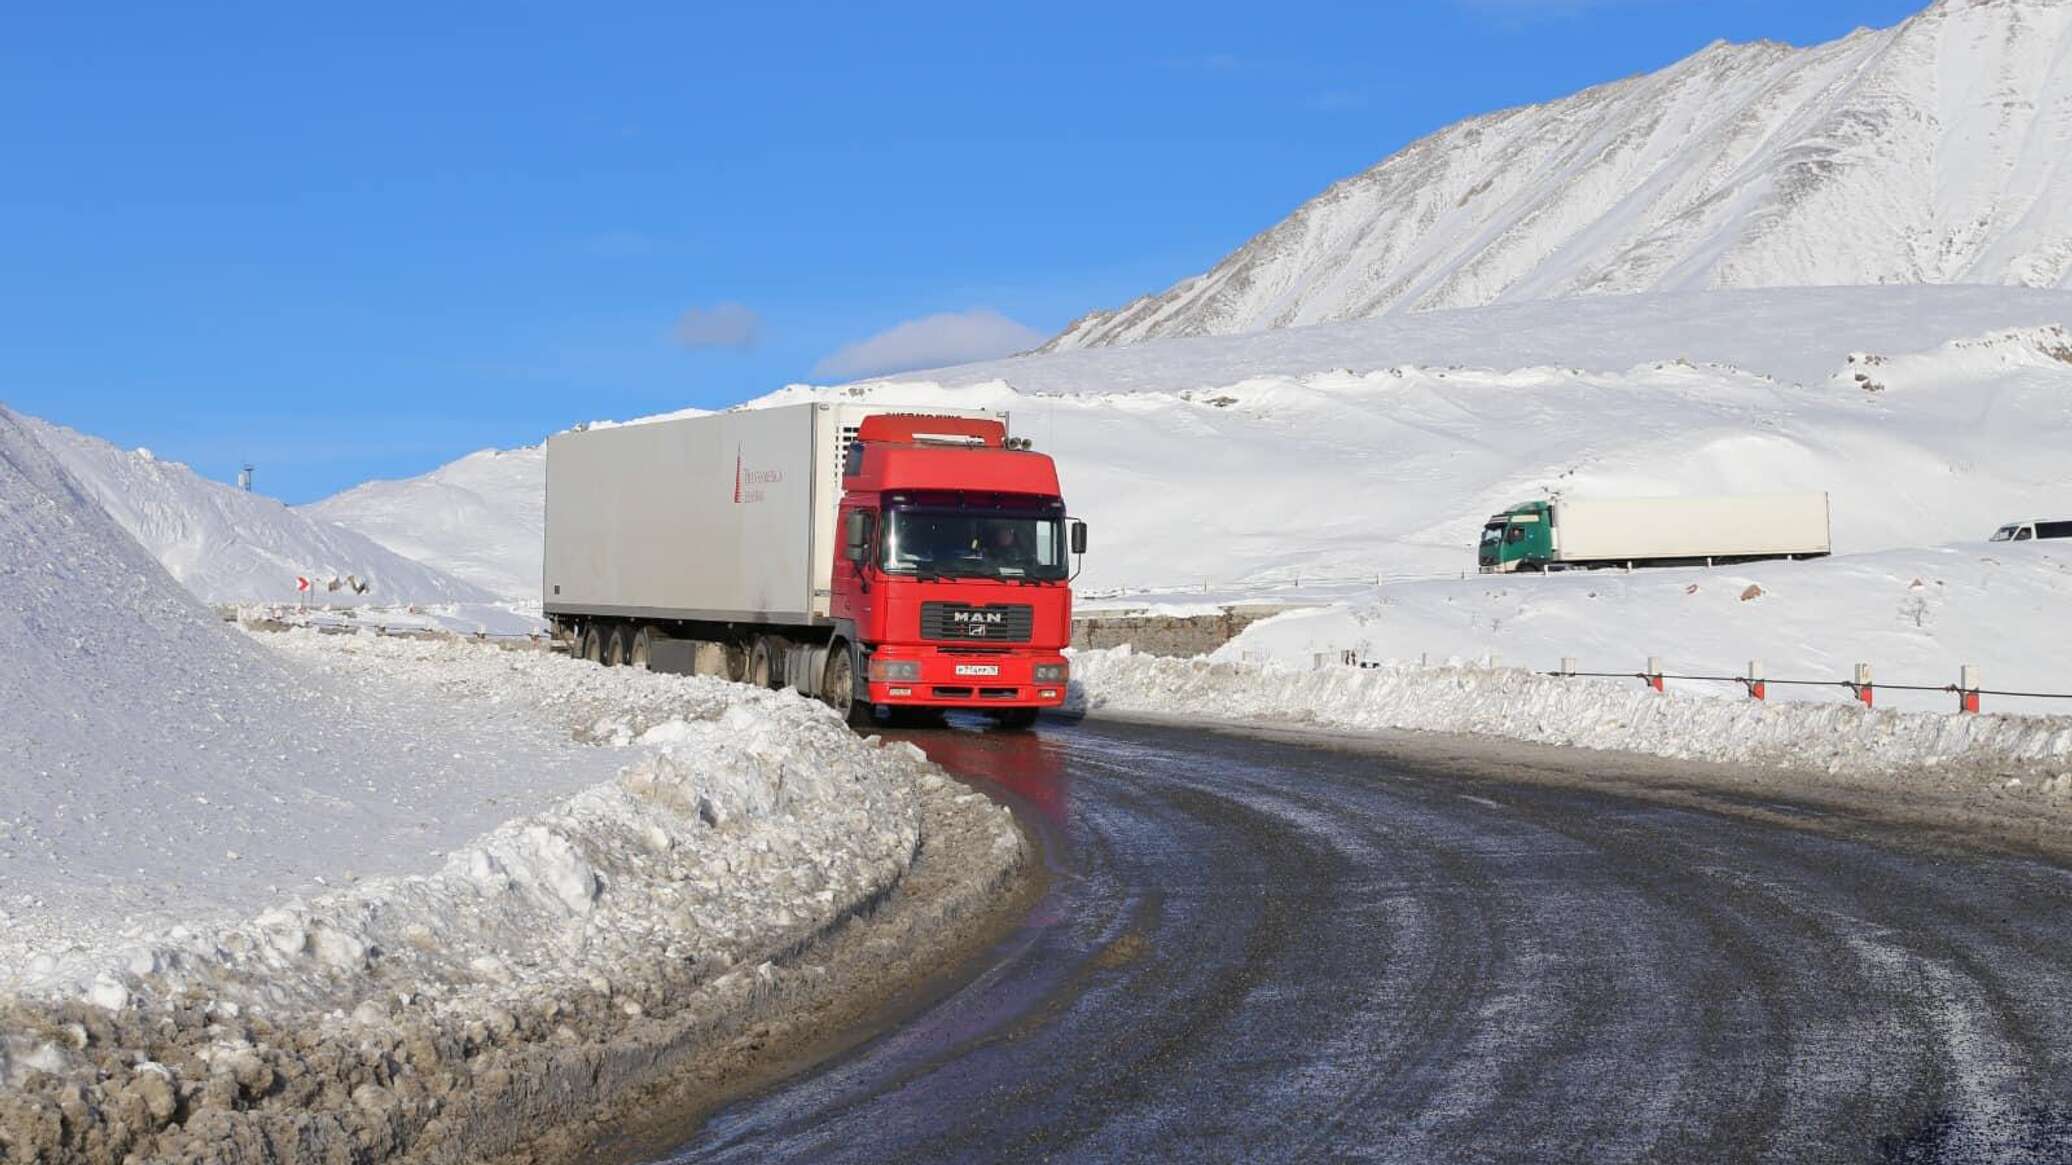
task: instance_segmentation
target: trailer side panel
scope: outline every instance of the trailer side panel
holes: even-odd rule
[[[1563,500],[1555,504],[1557,560],[1567,562],[1815,555],[1830,553],[1828,501],[1825,493],[1718,497]]]
[[[806,405],[619,426],[557,435],[549,442],[544,597],[547,612],[744,620],[775,624],[803,624],[815,621],[813,550],[816,502],[832,505],[816,475],[816,406]]]

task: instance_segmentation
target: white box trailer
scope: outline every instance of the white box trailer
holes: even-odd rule
[[[813,403],[600,427],[557,434],[547,442],[543,603],[546,614],[800,626],[824,623],[828,614],[844,456],[865,416],[913,410],[859,404]],[[1007,419],[1003,412],[930,408],[930,415]]]
[[[1562,500],[1554,503],[1554,559],[1562,562],[1825,555],[1830,552],[1829,505],[1826,493],[1733,496]]]
[[[1695,564],[1825,556],[1831,552],[1829,499],[1825,492],[1751,495],[1636,498],[1564,498],[1520,504],[1490,518],[1484,527],[1477,556],[1484,572],[1578,566]]]

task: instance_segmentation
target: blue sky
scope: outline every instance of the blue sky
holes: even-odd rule
[[[933,356],[988,354],[1202,269],[1324,187],[1452,120],[1665,65],[1717,38],[1814,42],[1905,18],[1917,0],[1423,0],[1364,4],[649,4],[245,5],[17,6],[0,53],[0,402],[229,478],[250,458],[264,491],[300,503],[372,477],[409,476],[479,447],[524,444],[578,420],[735,402],[799,379],[832,379]]]

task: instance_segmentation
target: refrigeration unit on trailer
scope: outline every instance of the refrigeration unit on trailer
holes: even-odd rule
[[[1068,518],[1052,460],[1009,434],[1006,414],[969,409],[907,413],[875,406],[815,402],[560,433],[548,441],[543,606],[556,631],[588,659],[798,688],[856,716],[903,707],[975,708],[1017,725],[1065,699],[1073,558],[1084,550],[1085,526]]]
[[[1578,567],[1700,565],[1825,556],[1831,552],[1828,497],[1824,492],[1728,496],[1600,499],[1551,499],[1518,504],[1487,519],[1477,549],[1478,568],[1485,573]]]

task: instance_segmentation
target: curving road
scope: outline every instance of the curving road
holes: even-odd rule
[[[970,1159],[2022,1161],[2072,1160],[2072,873],[2041,861],[1953,855],[1894,839],[1869,842],[1573,788],[1419,774],[1383,757],[1178,729],[1088,722],[1021,736],[946,730],[912,737],[954,772],[1007,785],[1042,826],[1055,876],[1048,898],[963,989],[833,1062],[715,1114],[665,1161],[945,1161]]]

